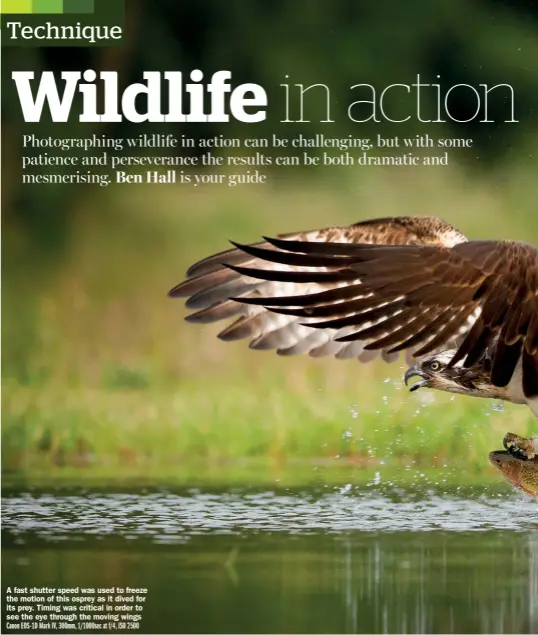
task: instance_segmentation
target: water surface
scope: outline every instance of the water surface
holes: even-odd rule
[[[484,489],[463,492],[413,491],[344,486],[337,488],[316,488],[270,491],[245,488],[215,489],[148,489],[141,491],[62,489],[11,491],[3,500],[3,584],[48,586],[145,586],[150,590],[140,633],[207,632],[321,632],[371,633],[476,632],[509,633],[538,632],[538,541],[536,501],[515,492],[504,496]]]

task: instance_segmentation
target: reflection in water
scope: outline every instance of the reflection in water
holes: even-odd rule
[[[324,632],[375,633],[474,632],[509,633],[538,632],[538,535],[535,528],[536,502],[522,496],[461,498],[431,493],[423,496],[394,493],[377,494],[356,491],[351,495],[305,491],[282,494],[249,492],[210,493],[197,491],[184,492],[54,494],[14,494],[3,500],[4,549],[3,584],[67,586],[86,585],[148,586],[150,593],[141,632]]]
[[[529,535],[529,547],[528,551],[529,555],[529,621],[534,626],[534,630],[531,632],[538,632],[538,532],[534,532]]]
[[[500,540],[477,535],[452,540],[436,535],[422,542],[405,536],[398,548],[377,537],[364,551],[355,549],[353,536],[347,538],[345,546],[346,562],[342,572],[342,595],[346,612],[345,632],[406,633],[428,633],[435,632],[530,633],[538,632],[538,542],[532,533],[516,544],[506,535],[499,536]],[[499,550],[504,548],[508,551],[502,556]],[[365,627],[365,609],[368,615]]]

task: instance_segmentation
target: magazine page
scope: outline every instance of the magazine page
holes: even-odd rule
[[[538,547],[536,499],[538,492],[538,7],[535,1],[466,0],[430,1],[283,0],[2,0],[2,633],[529,633],[538,632]]]

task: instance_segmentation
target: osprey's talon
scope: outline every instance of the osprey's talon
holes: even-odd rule
[[[508,452],[519,459],[528,460],[533,459],[536,454],[536,447],[533,439],[522,437],[513,433],[507,432],[503,440],[503,445]]]

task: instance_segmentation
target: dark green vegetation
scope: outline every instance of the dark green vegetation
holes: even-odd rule
[[[377,135],[410,137],[427,133],[433,137],[473,138],[473,150],[457,153],[469,170],[484,171],[516,156],[530,163],[538,108],[538,68],[530,62],[538,57],[538,11],[533,0],[511,3],[500,0],[446,0],[434,3],[424,0],[403,3],[342,0],[329,4],[324,0],[306,0],[290,3],[279,0],[251,0],[246,8],[243,0],[204,0],[203,4],[172,1],[130,0],[126,5],[126,41],[121,48],[100,49],[66,48],[6,49],[3,63],[3,170],[17,178],[3,178],[3,219],[16,215],[36,248],[47,253],[68,248],[74,200],[85,197],[81,187],[39,186],[23,189],[19,187],[20,135],[77,137],[94,133],[122,137],[155,132],[202,138],[220,135],[242,138],[323,134],[339,137],[373,138]],[[39,124],[24,125],[14,84],[9,78],[11,70],[53,71],[89,69],[118,71],[122,87],[140,80],[144,70],[202,70],[207,76],[219,69],[231,70],[234,84],[249,82],[262,84],[269,94],[268,120],[254,126],[232,121],[224,124],[172,124],[134,125],[127,122],[107,126],[79,123],[74,116],[65,124],[51,124],[46,113]],[[455,120],[470,123],[421,124],[403,93],[393,92],[387,103],[391,119],[410,119],[403,123],[353,123],[346,114],[350,102],[371,98],[371,94],[356,95],[349,89],[356,84],[371,84],[379,95],[384,87],[400,83],[412,85],[419,75],[426,84],[440,84],[442,96],[451,87],[463,83],[471,86],[508,84],[514,89],[517,124],[499,124],[508,118],[509,91],[492,100],[490,114],[495,123],[483,123],[475,116],[476,102],[472,89],[455,89],[448,102]],[[312,88],[305,112],[306,123],[278,123],[286,117],[283,83],[308,85],[319,83],[329,86],[332,98],[332,124],[320,124],[326,117],[326,91]],[[436,89],[424,89],[422,114],[436,112]],[[44,207],[55,212],[43,214]]]

